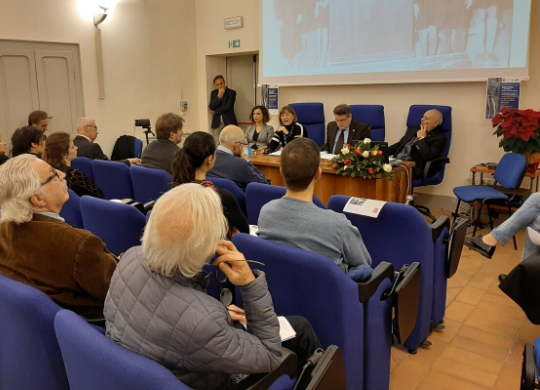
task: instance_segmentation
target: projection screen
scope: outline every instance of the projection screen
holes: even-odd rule
[[[281,86],[427,82],[480,81],[495,77],[528,79],[528,64],[529,34],[531,14],[531,0],[261,0],[262,22],[261,84],[276,84]]]

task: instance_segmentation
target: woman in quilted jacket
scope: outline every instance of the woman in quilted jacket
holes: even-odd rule
[[[188,183],[176,187],[161,196],[154,207],[143,236],[141,246],[131,248],[124,254],[113,276],[105,304],[106,336],[129,350],[160,363],[174,373],[177,378],[192,389],[217,390],[230,389],[237,381],[236,374],[255,374],[274,371],[281,363],[282,346],[297,352],[300,368],[316,349],[320,347],[320,343],[309,322],[301,317],[286,317],[297,333],[295,338],[281,343],[279,320],[275,312],[264,272],[251,270],[245,258],[230,241],[222,241],[227,234],[228,224],[223,212],[220,198],[214,189],[195,183]],[[232,305],[227,289],[222,289],[220,301],[205,293],[213,273],[204,272],[203,268],[216,253],[220,257],[212,264],[219,270],[221,282],[225,276],[231,283],[240,287],[245,310]],[[246,323],[247,330],[241,324]]]
[[[87,195],[98,198],[104,199],[105,197],[102,191],[87,175],[80,170],[71,167],[71,163],[77,156],[77,146],[75,146],[69,134],[65,132],[53,132],[47,139],[45,149],[44,160],[54,168],[66,173],[66,181],[68,188],[75,192],[79,196]]]

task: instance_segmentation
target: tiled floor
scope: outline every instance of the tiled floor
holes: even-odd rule
[[[536,326],[527,320],[522,310],[498,288],[498,275],[502,273],[508,274],[520,261],[523,248],[524,231],[518,235],[518,251],[514,250],[512,242],[503,247],[499,245],[493,258],[489,260],[465,247],[458,272],[449,280],[447,307],[444,330],[435,332],[427,339],[434,344],[428,348],[419,348],[417,355],[410,355],[401,347],[394,347],[392,353],[391,381],[390,388],[394,390],[484,390],[488,389],[507,390],[519,390],[520,384],[522,354],[525,343],[533,343],[535,339],[540,337],[540,326]]]

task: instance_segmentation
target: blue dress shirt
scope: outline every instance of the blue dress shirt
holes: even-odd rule
[[[338,131],[336,133],[332,154],[338,154],[341,152],[335,150],[337,145],[338,140],[342,130],[338,127]],[[350,127],[348,127],[348,128],[344,130],[344,147],[347,143]]]

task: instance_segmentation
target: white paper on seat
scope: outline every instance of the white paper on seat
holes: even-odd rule
[[[286,318],[282,316],[278,316],[278,318],[280,326],[280,333],[281,341],[283,342],[293,338],[296,336],[296,333],[289,322]]]
[[[528,231],[529,237],[534,244],[540,246],[540,233],[539,233],[530,227],[528,227]]]
[[[250,233],[249,234],[253,236],[258,237],[257,235],[258,227],[259,226],[253,225],[249,225],[250,229]]]
[[[345,206],[343,210],[344,213],[349,213],[366,216],[374,218],[377,218],[379,214],[383,207],[387,202],[383,201],[374,200],[363,198],[359,198],[351,197]]]

